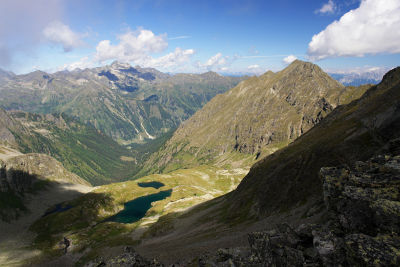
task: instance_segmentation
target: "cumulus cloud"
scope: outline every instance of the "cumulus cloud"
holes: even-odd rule
[[[64,65],[58,68],[58,70],[73,70],[77,68],[83,69],[106,63],[108,61],[113,60],[135,64],[144,67],[150,67],[168,71],[182,69],[195,53],[195,49],[184,49],[177,47],[171,52],[159,57],[155,57],[151,54],[163,52],[168,48],[167,36],[166,34],[156,35],[150,30],[140,28],[135,31],[128,30],[126,33],[117,36],[118,43],[112,44],[110,40],[104,40],[99,42],[96,47],[96,52],[91,56],[83,57],[78,61]]]
[[[289,55],[283,59],[283,61],[285,64],[289,64],[296,60],[297,58],[297,57],[293,55]]]
[[[344,57],[355,56],[359,57],[370,54],[372,55],[382,53],[400,53],[400,1],[396,0],[363,0],[358,8],[350,11],[343,15],[339,21],[335,21],[326,27],[326,29],[313,36],[308,48],[308,55],[311,60],[319,60],[330,57]]]
[[[69,26],[66,25],[59,21],[53,21],[47,25],[43,31],[43,34],[46,39],[47,40],[53,43],[62,45],[65,52],[71,51],[75,48],[82,46],[84,43],[82,39],[85,35],[77,33],[72,31]]]
[[[332,1],[334,0],[329,0],[327,4],[326,2],[320,9],[316,10],[316,13],[325,14],[330,13],[330,14],[334,13],[335,9],[336,11],[336,6],[334,2]]]
[[[118,60],[124,62],[136,61],[145,59],[150,54],[164,51],[168,45],[167,38],[166,34],[156,35],[151,31],[143,29],[139,29],[135,31],[130,31],[130,30],[123,34],[116,36],[120,43],[113,45],[110,40],[104,40],[99,43],[96,48],[96,54],[95,59],[100,62],[102,62],[113,59],[114,60]]]
[[[170,70],[181,66],[190,60],[191,56],[196,52],[192,49],[187,49],[185,50],[178,47],[172,52],[157,58],[153,57],[152,54],[162,52],[166,50],[168,46],[168,39],[166,34],[155,35],[152,31],[140,28],[135,31],[129,30],[125,33],[117,36],[118,44],[113,44],[108,40],[104,40],[98,43],[96,47],[96,53],[93,60],[102,63],[109,60],[117,60],[123,62],[132,62],[143,67],[149,67],[158,68],[164,70]]]
[[[197,62],[197,66],[200,70],[204,69],[211,70],[220,70],[227,65],[231,63],[229,60],[229,57],[221,55],[223,54],[221,53],[220,52],[215,55],[209,58],[205,63]]]
[[[260,68],[261,67],[257,64],[253,65],[249,65],[247,68],[248,70],[252,70]]]
[[[185,63],[189,61],[191,57],[195,52],[193,49],[188,49],[184,50],[178,47],[177,47],[174,52],[168,53],[168,54],[158,58],[154,58],[149,56],[138,61],[136,63],[141,65],[145,67],[149,67],[166,69],[170,69],[178,67]]]
[[[90,68],[94,66],[94,62],[87,56],[82,58],[78,61],[66,64],[65,64],[57,69],[60,71],[61,70],[67,70],[71,71],[77,69],[81,69]]]
[[[261,65],[255,64],[253,65],[249,65],[247,68],[247,73],[249,73],[257,75],[261,74],[265,72],[265,69],[260,66]]]

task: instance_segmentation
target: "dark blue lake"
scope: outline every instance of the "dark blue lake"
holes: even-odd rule
[[[44,215],[41,216],[44,217],[53,213],[65,211],[73,207],[69,205],[63,206],[61,202],[60,204],[57,204],[53,209],[49,210],[46,211]]]
[[[152,181],[150,182],[144,182],[138,183],[138,186],[143,187],[152,187],[156,189],[160,189],[159,188],[164,186],[164,184],[160,182],[156,181]]]
[[[122,223],[132,223],[137,221],[144,217],[146,213],[151,207],[151,202],[159,201],[171,196],[172,189],[164,191],[161,191],[158,193],[140,197],[125,203],[124,205],[124,209],[118,213],[111,217],[105,221],[110,221]]]

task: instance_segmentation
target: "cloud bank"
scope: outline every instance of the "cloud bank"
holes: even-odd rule
[[[117,36],[117,44],[112,44],[110,40],[102,40],[97,44],[95,54],[90,57],[85,57],[76,62],[64,65],[59,69],[65,69],[72,70],[76,68],[85,68],[94,66],[99,64],[103,64],[108,61],[112,61],[116,60],[122,62],[126,62],[136,64],[145,67],[157,68],[163,70],[175,70],[185,65],[195,53],[195,49],[183,49],[177,46],[175,50],[165,55],[158,57],[154,57],[153,54],[164,52],[168,47],[168,39],[166,34],[157,35],[149,30],[140,28],[134,31],[130,30]]]
[[[350,11],[343,15],[339,21],[335,21],[326,27],[326,29],[313,36],[308,48],[307,54],[311,60],[319,60],[331,57],[361,57],[367,55],[373,55],[381,53],[400,53],[400,0],[363,0],[358,8]]]

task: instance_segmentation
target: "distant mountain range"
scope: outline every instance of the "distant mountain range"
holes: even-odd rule
[[[38,113],[65,113],[77,118],[84,123],[89,123],[121,144],[142,143],[162,136],[169,131],[174,130],[181,122],[189,117],[217,94],[222,93],[234,86],[245,78],[241,77],[225,77],[213,72],[201,74],[183,74],[169,75],[150,68],[133,67],[128,64],[116,62],[110,65],[91,69],[58,72],[50,74],[41,71],[37,71],[23,75],[16,75],[4,71],[0,72],[0,106],[8,110],[21,110]]]
[[[140,254],[167,262],[181,262],[184,267],[188,265],[187,257],[216,266],[224,266],[230,262],[243,266],[276,262],[302,266],[305,262],[333,266],[375,262],[377,254],[380,262],[398,265],[399,176],[400,126],[399,104],[400,67],[389,71],[378,85],[345,86],[311,63],[297,60],[277,73],[269,72],[240,82],[211,72],[199,75],[181,74],[173,76],[156,71],[117,63],[105,67],[52,74],[36,72],[25,75],[2,73],[0,93],[6,97],[0,101],[8,110],[0,109],[0,218],[11,221],[31,210],[30,230],[38,234],[28,249],[44,252],[31,262],[52,265],[56,263],[99,265],[109,261],[137,264],[138,255],[125,246],[133,244]],[[148,203],[148,210],[137,220],[124,223],[108,220],[125,209],[132,200],[141,201],[166,190],[170,193],[165,199]],[[200,109],[201,104],[218,91],[215,87],[239,82],[233,88],[216,95]],[[67,182],[80,190],[64,190],[62,185]],[[73,247],[64,247],[66,238],[73,241]],[[126,248],[124,254],[112,259],[122,247]],[[242,242],[248,238],[251,248],[244,248]],[[173,134],[169,127],[180,124]],[[10,235],[2,224],[2,235]],[[48,200],[54,205],[37,205]],[[265,227],[276,226],[275,230],[265,231]],[[93,185],[106,185],[88,188],[88,181]],[[190,114],[194,114],[184,122],[179,122]],[[220,247],[234,247],[230,249],[215,250]],[[137,129],[132,135],[127,129]],[[6,249],[20,248],[18,244]],[[31,200],[37,203],[30,208]]]
[[[369,68],[371,69],[363,70],[356,70],[344,72],[329,72],[329,75],[344,85],[349,86],[357,86],[365,84],[378,84],[382,79],[383,75],[390,69],[384,68]]]

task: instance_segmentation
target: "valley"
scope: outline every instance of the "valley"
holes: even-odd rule
[[[292,235],[299,239],[325,238],[326,242],[336,242],[323,235],[335,226],[334,231],[344,231],[347,239],[353,233],[352,245],[341,247],[345,254],[336,263],[369,260],[355,257],[364,251],[354,252],[354,247],[363,245],[359,238],[369,238],[380,242],[374,234],[335,221],[330,214],[343,212],[332,207],[329,201],[347,201],[358,197],[349,193],[339,197],[333,189],[335,179],[343,179],[336,173],[326,173],[327,167],[347,168],[345,172],[370,172],[359,160],[387,166],[375,167],[390,178],[377,187],[390,188],[375,191],[376,198],[365,200],[373,211],[380,210],[371,228],[380,230],[386,239],[387,232],[380,220],[392,221],[397,219],[398,194],[384,193],[398,190],[396,156],[399,150],[399,117],[398,112],[400,77],[399,68],[391,70],[378,85],[344,86],[333,79],[315,64],[297,60],[277,73],[270,72],[244,80],[225,92],[217,95],[190,116],[173,131],[169,128],[163,133],[147,132],[144,121],[140,121],[143,132],[124,140],[96,124],[68,113],[30,113],[33,111],[0,110],[0,133],[3,138],[0,157],[3,166],[0,195],[15,202],[5,202],[2,226],[4,239],[0,243],[0,263],[8,265],[73,265],[98,264],[137,258],[147,262],[144,266],[153,266],[143,258],[155,258],[166,264],[179,262],[185,266],[201,261],[221,267],[229,261],[242,266],[272,262],[308,262],[328,264],[332,261],[312,241],[307,251],[296,243],[285,246],[285,256],[281,258],[268,254],[257,242],[266,242],[270,236]],[[157,72],[114,63],[101,71],[101,79],[108,78],[113,90],[121,90],[122,73],[133,73],[140,79],[181,79],[181,75],[165,76]],[[384,253],[392,258],[399,243],[396,235]],[[347,212],[342,215],[356,223],[360,215]],[[123,95],[136,92],[134,80]],[[301,225],[314,229],[312,234],[298,229]],[[218,79],[212,72],[201,75]],[[383,158],[392,163],[383,163],[374,157]],[[339,250],[331,249],[329,255],[337,255]],[[370,212],[362,202],[359,209]],[[270,251],[275,251],[280,244],[270,246]],[[158,96],[149,98],[149,102],[160,100]],[[387,205],[394,208],[394,212],[388,211]]]

